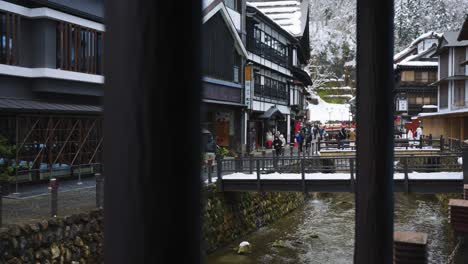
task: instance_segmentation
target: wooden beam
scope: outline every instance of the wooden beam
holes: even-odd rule
[[[355,247],[354,264],[392,264],[393,242],[393,109],[392,95],[393,85],[393,0],[376,1],[370,0],[357,0],[357,131],[357,175],[356,196]]]

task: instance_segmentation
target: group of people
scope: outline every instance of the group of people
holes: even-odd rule
[[[284,148],[286,145],[286,139],[282,133],[278,131],[275,132],[273,129],[273,133],[270,129],[266,134],[266,144],[268,148],[272,148],[274,149],[277,156],[282,155],[284,152]]]
[[[318,152],[317,144],[316,146],[318,139],[323,140],[323,138],[327,136],[326,131],[324,127],[319,127],[318,124],[312,125],[308,124],[300,130],[296,132],[295,137],[296,142],[298,145],[299,152],[303,152],[304,145],[305,147],[307,152],[310,152],[311,149],[314,154]]]
[[[414,131],[414,133],[412,128],[410,128],[406,134],[406,138],[410,140],[419,140],[423,134],[422,127],[420,126]]]

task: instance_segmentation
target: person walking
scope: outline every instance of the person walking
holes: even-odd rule
[[[320,130],[319,131],[320,135],[320,139],[321,141],[324,140],[325,132],[326,132],[324,126],[321,126]]]
[[[269,130],[266,134],[266,142],[267,148],[272,148],[273,138],[274,140],[273,135],[273,133]]]
[[[414,146],[414,135],[413,130],[414,129],[410,128],[407,133],[407,137],[409,146]]]
[[[422,135],[422,127],[419,126],[416,130],[415,135],[415,139],[418,140],[419,140]]]
[[[284,155],[284,153],[286,145],[286,140],[283,134],[281,133],[279,137],[279,138],[282,142],[282,146],[281,155]]]
[[[305,141],[306,151],[307,155],[310,155],[311,146],[312,142],[313,133],[309,133],[305,135],[306,140]]]
[[[339,142],[339,148],[344,148],[344,140],[348,139],[347,138],[347,133],[344,126],[343,125],[340,131],[338,136]]]
[[[298,131],[296,134],[296,141],[298,145],[298,150],[300,154],[302,151],[303,136],[301,132],[302,131]]]
[[[273,146],[275,150],[276,156],[280,156],[281,154],[282,148],[282,144],[283,146],[282,142],[278,136],[275,136],[273,142]]]

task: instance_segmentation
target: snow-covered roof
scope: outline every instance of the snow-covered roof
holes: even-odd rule
[[[417,51],[417,44],[421,41],[425,39],[434,39],[442,37],[442,33],[433,32],[432,30],[421,35],[417,38],[411,42],[411,43],[408,47],[394,55],[394,58],[393,58],[395,62],[410,54],[415,51]],[[410,55],[410,56],[419,55],[417,54],[412,54],[414,55]],[[403,59],[407,61],[407,58]]]
[[[421,35],[417,38],[411,42],[410,47],[415,45],[422,40],[427,39],[440,38],[442,35],[442,33],[433,32],[432,30]]]
[[[281,27],[296,37],[301,37],[303,34],[306,26],[307,20],[309,1],[303,1],[290,0],[286,1],[268,1],[256,2],[248,1],[247,5],[254,7],[259,10],[276,23]]]
[[[468,113],[468,108],[464,108],[462,109],[450,111],[437,112],[425,113],[419,113],[418,116],[421,117],[439,116],[441,116],[453,114]]]
[[[438,62],[434,61],[407,61],[399,63],[396,65],[407,66],[412,66],[416,67],[427,66],[433,66],[437,67],[438,66]]]
[[[437,108],[437,105],[423,105],[422,108],[426,108],[431,109]]]

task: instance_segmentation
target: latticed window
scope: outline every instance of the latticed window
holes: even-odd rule
[[[103,33],[95,30],[68,23],[59,23],[57,27],[57,68],[67,70],[95,74],[102,74],[102,65]]]
[[[2,64],[17,65],[19,60],[19,51],[20,29],[21,17],[15,14],[6,12],[0,12],[0,63]]]

